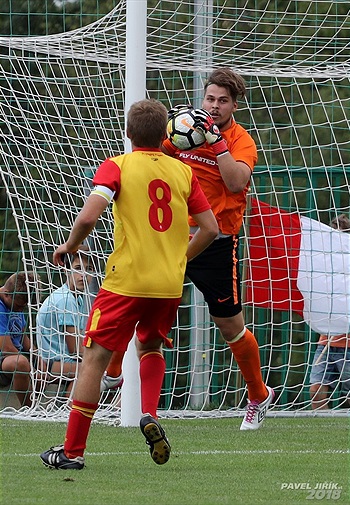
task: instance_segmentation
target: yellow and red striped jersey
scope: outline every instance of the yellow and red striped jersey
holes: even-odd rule
[[[104,161],[97,170],[93,180],[94,186],[106,186],[114,192],[113,203],[114,229],[114,249],[107,262],[105,278],[102,285],[103,289],[122,295],[152,298],[176,298],[181,297],[186,263],[186,254],[189,237],[188,214],[196,214],[209,210],[210,206],[199,184],[190,167],[182,162],[165,155],[158,149],[138,149],[130,153],[110,158]]]

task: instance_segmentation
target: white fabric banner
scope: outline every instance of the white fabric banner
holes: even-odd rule
[[[322,334],[335,335],[350,333],[350,233],[336,230],[320,222],[301,216],[301,241],[297,285],[304,298],[304,319],[315,332]]]

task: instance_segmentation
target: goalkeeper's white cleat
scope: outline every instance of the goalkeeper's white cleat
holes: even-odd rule
[[[121,387],[123,383],[123,377],[121,373],[121,375],[117,377],[113,377],[109,376],[105,372],[101,380],[100,391],[101,393],[107,390],[115,390]]]
[[[269,407],[274,398],[275,394],[273,389],[266,385],[268,391],[268,395],[266,399],[262,402],[252,401],[248,400],[248,404],[246,410],[244,418],[241,424],[240,430],[255,430],[259,429],[262,425]]]

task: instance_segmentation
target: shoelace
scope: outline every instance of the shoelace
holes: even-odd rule
[[[247,409],[245,417],[245,421],[249,423],[252,423],[256,414],[259,410],[259,402],[255,401],[250,401],[247,406]]]

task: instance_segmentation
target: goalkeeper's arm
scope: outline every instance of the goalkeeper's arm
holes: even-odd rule
[[[209,113],[203,109],[195,113],[197,121],[195,127],[202,130],[206,138],[207,142],[211,147],[217,158],[217,161],[221,176],[227,188],[234,193],[239,193],[245,188],[251,176],[251,168],[245,163],[240,161],[236,161],[229,151],[226,141],[223,138],[218,127]]]
[[[198,109],[200,110],[196,110],[196,117],[195,128],[202,130],[207,142],[213,150],[214,154],[218,157],[224,154],[228,153],[228,150],[226,142],[222,137],[220,131],[218,127],[215,123],[209,112],[208,112],[203,109]]]

